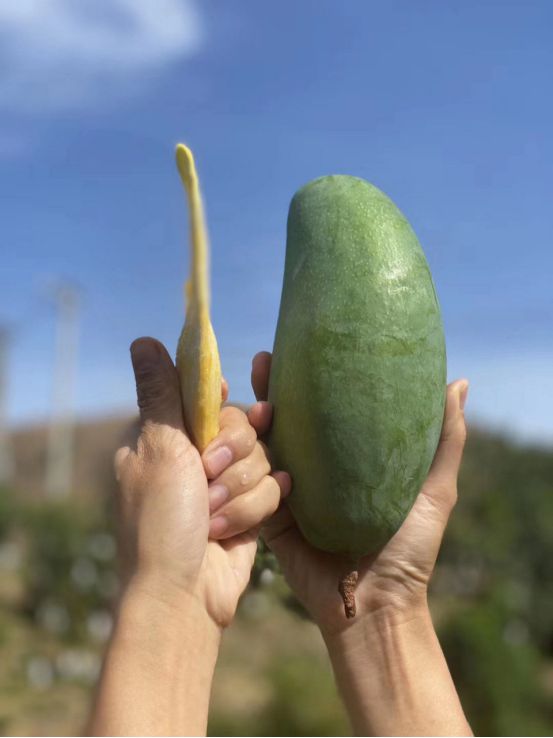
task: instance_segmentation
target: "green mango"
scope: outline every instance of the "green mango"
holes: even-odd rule
[[[305,538],[318,549],[347,555],[355,560],[382,547],[400,527],[417,496],[435,454],[443,422],[446,387],[445,343],[441,314],[429,267],[419,242],[405,217],[387,196],[367,181],[351,176],[326,176],[308,183],[295,194],[289,209],[284,280],[269,385],[269,398],[275,409],[269,444],[274,466],[289,471],[294,484],[288,503]]]

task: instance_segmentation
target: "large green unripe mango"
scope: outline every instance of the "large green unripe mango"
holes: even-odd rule
[[[310,182],[295,194],[289,210],[284,281],[269,386],[269,399],[274,405],[274,421],[269,441],[275,467],[289,471],[294,482],[289,504],[305,537],[317,548],[358,558],[381,547],[401,525],[417,496],[435,453],[443,421],[446,385],[445,343],[440,310],[427,262],[417,239],[407,220],[387,196],[364,180],[349,176],[327,176]]]

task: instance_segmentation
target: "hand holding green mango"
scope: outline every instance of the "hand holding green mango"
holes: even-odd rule
[[[348,559],[316,548],[307,542],[285,502],[261,532],[265,541],[276,555],[289,585],[320,628],[328,649],[337,684],[348,712],[355,735],[472,735],[432,623],[427,601],[427,589],[448,519],[457,498],[457,478],[466,436],[464,409],[468,388],[467,380],[458,380],[447,387],[445,416],[438,448],[428,475],[405,521],[396,534],[376,553],[363,557],[359,562],[356,586],[357,616],[354,620],[344,618],[343,607],[335,584],[348,568]],[[264,351],[253,358],[252,383],[257,400],[266,400],[272,356]],[[272,419],[272,405],[267,402],[258,402],[248,416],[260,436],[269,432]]]
[[[337,582],[349,565],[347,558],[319,550],[306,541],[286,503],[263,528],[263,537],[278,559],[288,583],[321,629],[325,639],[331,640],[352,627],[364,628],[364,622],[384,612],[393,613],[400,618],[409,618],[414,612],[426,609],[427,586],[431,576],[448,519],[457,498],[457,478],[466,436],[464,409],[468,388],[467,380],[457,380],[448,386],[445,418],[437,451],[429,473],[404,523],[387,544],[376,553],[362,558],[359,563],[359,577],[356,590],[357,618],[352,622],[344,619],[342,603],[337,592]],[[271,354],[262,351],[253,359],[252,384],[257,400],[267,400]],[[269,432],[272,419],[272,407],[268,402],[256,407],[256,415],[249,414],[259,437]]]

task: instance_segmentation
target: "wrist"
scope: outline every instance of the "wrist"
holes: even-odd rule
[[[437,637],[427,603],[420,603],[411,609],[384,608],[361,617],[358,622],[339,633],[324,635],[338,686],[356,734],[369,735],[471,735]]]
[[[154,658],[161,669],[165,666],[172,671],[184,663],[190,663],[190,657],[196,652],[203,653],[199,663],[205,665],[205,671],[213,671],[221,639],[221,628],[212,621],[200,600],[193,594],[173,585],[137,575],[131,579],[121,596],[118,609],[114,637],[118,640],[132,641],[132,647],[140,650],[146,659],[150,655]]]
[[[398,662],[398,654],[417,643],[427,642],[436,637],[428,605],[425,600],[409,610],[390,606],[366,613],[338,632],[326,633],[322,632],[337,680],[348,684],[348,690],[359,683],[361,690],[369,673],[383,674]]]
[[[107,650],[90,727],[90,735],[205,735],[212,679],[220,643],[221,631],[208,616],[198,600],[185,592],[162,588],[163,596],[147,581],[136,576],[127,585],[120,600],[114,632]]]
[[[331,659],[335,668],[339,667],[352,672],[358,669],[365,671],[369,666],[383,658],[387,648],[393,648],[394,644],[407,638],[411,641],[420,639],[435,631],[426,599],[408,608],[404,608],[391,605],[382,607],[376,610],[360,614],[339,631],[321,631]]]

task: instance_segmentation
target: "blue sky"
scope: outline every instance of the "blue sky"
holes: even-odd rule
[[[250,400],[249,373],[252,353],[272,346],[281,286],[288,202],[296,189],[311,178],[332,172],[363,176],[385,191],[407,215],[420,239],[432,269],[445,320],[450,378],[465,375],[471,380],[470,419],[527,439],[553,442],[552,364],[553,102],[553,5],[548,2],[331,2],[327,0],[277,3],[167,0],[82,0],[5,0],[0,7],[0,201],[2,205],[2,252],[0,322],[12,327],[8,411],[14,424],[46,417],[51,410],[54,313],[47,296],[50,283],[61,277],[77,283],[82,291],[77,408],[83,416],[131,409],[135,400],[127,349],[134,336],[155,335],[174,352],[183,317],[182,285],[188,266],[186,210],[172,155],[175,143],[182,139],[194,148],[205,193],[212,247],[212,315],[233,400]]]

